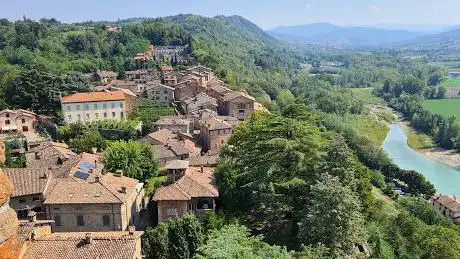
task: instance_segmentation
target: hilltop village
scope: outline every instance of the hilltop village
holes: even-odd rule
[[[251,96],[243,92],[231,90],[230,86],[220,80],[212,69],[198,65],[177,71],[171,66],[125,71],[126,77],[118,81],[116,72],[99,70],[90,75],[96,83],[91,92],[81,92],[61,97],[62,125],[89,125],[93,123],[125,121],[138,110],[141,101],[146,101],[159,107],[171,107],[175,115],[161,116],[154,123],[151,132],[142,132],[142,124],[153,123],[149,121],[139,121],[135,128],[138,132],[137,142],[150,146],[157,160],[164,181],[152,193],[146,193],[146,182],[128,177],[122,170],[112,171],[105,167],[103,150],[93,147],[90,152],[78,152],[64,142],[57,142],[50,133],[59,129],[52,118],[21,109],[0,111],[1,136],[6,147],[2,149],[7,161],[3,171],[12,184],[12,190],[9,207],[15,211],[19,221],[19,230],[15,236],[22,245],[21,258],[36,258],[46,252],[47,258],[94,257],[106,258],[110,255],[117,255],[113,258],[141,258],[141,235],[147,226],[172,219],[180,218],[186,213],[193,213],[200,217],[209,211],[215,211],[219,196],[213,173],[220,151],[226,144],[236,126],[250,117],[255,110],[268,111]],[[151,46],[148,51],[136,55],[135,60],[142,63],[158,55],[165,59],[183,60],[183,50],[176,46],[156,48]],[[155,223],[150,218],[157,218]],[[84,247],[91,247],[87,252]]]

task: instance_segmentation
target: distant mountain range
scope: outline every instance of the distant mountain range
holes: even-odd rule
[[[285,39],[293,42],[310,44],[323,45],[335,47],[378,47],[393,44],[399,42],[405,42],[425,35],[427,34],[422,32],[394,29],[387,29],[371,27],[348,27],[335,25],[328,23],[316,23],[306,25],[278,27],[278,28],[268,31],[269,34],[277,38]]]

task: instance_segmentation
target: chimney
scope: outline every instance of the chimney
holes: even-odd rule
[[[135,231],[135,226],[129,226],[128,229],[129,235],[133,235]]]
[[[84,242],[86,243],[84,244],[91,244],[92,242],[92,234],[90,233],[86,233]]]
[[[100,182],[100,176],[95,176],[95,182],[98,183]]]
[[[36,222],[36,214],[37,214],[36,212],[31,210],[31,212],[30,210],[27,216],[29,221],[30,222]]]
[[[202,164],[201,166],[201,171],[200,169],[201,173],[204,173],[204,169]]]
[[[122,186],[121,188],[121,192],[125,194],[127,193],[127,189],[126,186]]]
[[[40,159],[39,153],[37,152],[35,152],[35,158],[36,160]]]

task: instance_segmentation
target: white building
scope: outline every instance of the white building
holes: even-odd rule
[[[127,113],[131,111],[134,107],[136,99],[135,95],[130,94],[126,91],[108,91],[105,92],[77,93],[69,96],[61,97],[61,103],[64,119],[67,123],[82,122],[87,122],[105,120],[117,120],[127,118]]]

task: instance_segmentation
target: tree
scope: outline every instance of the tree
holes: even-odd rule
[[[272,246],[262,241],[262,236],[250,236],[249,231],[246,227],[235,225],[225,225],[222,229],[216,230],[212,230],[206,243],[199,248],[197,258],[221,259],[240,258],[253,258],[257,259],[268,258],[277,258],[281,259],[286,258],[292,258],[292,255],[284,249],[278,246]]]
[[[299,224],[298,239],[305,244],[312,244],[321,243],[329,248],[333,257],[351,255],[355,244],[363,244],[366,239],[366,234],[364,228],[364,219],[360,212],[360,206],[359,202],[348,188],[343,186],[337,177],[332,177],[326,173],[322,177],[315,185],[311,186],[310,197],[310,204],[306,205],[304,209],[304,216]]]
[[[149,178],[157,176],[158,172],[159,163],[151,146],[147,144],[143,144],[130,140],[128,142],[118,141],[110,143],[110,144],[105,151],[103,157],[106,169],[111,172],[115,172],[121,170],[124,175],[144,181]]]
[[[437,259],[460,258],[460,236],[456,230],[437,226],[428,226],[416,234],[415,240],[419,244],[422,251],[421,258],[433,259]]]
[[[70,141],[70,145],[69,145],[75,152],[80,153],[85,152],[89,153],[92,152],[92,149],[95,148],[98,150],[102,150],[106,147],[105,141],[101,134],[96,130],[88,130],[90,131],[86,131],[83,135],[78,136]]]
[[[198,248],[202,245],[204,238],[203,230],[201,225],[200,223],[194,214],[188,214],[190,213],[186,214],[182,217],[182,226],[184,230],[188,245],[188,250],[191,256],[193,256],[196,252]]]
[[[144,236],[142,242],[145,253],[148,259],[169,259],[169,246],[168,231],[168,227],[167,223],[160,223],[157,227],[153,228],[151,227],[147,228]]]
[[[182,221],[178,220],[168,221],[168,232],[169,248],[169,252],[170,258],[187,259],[191,257],[190,251],[189,250],[187,237],[183,227]]]

